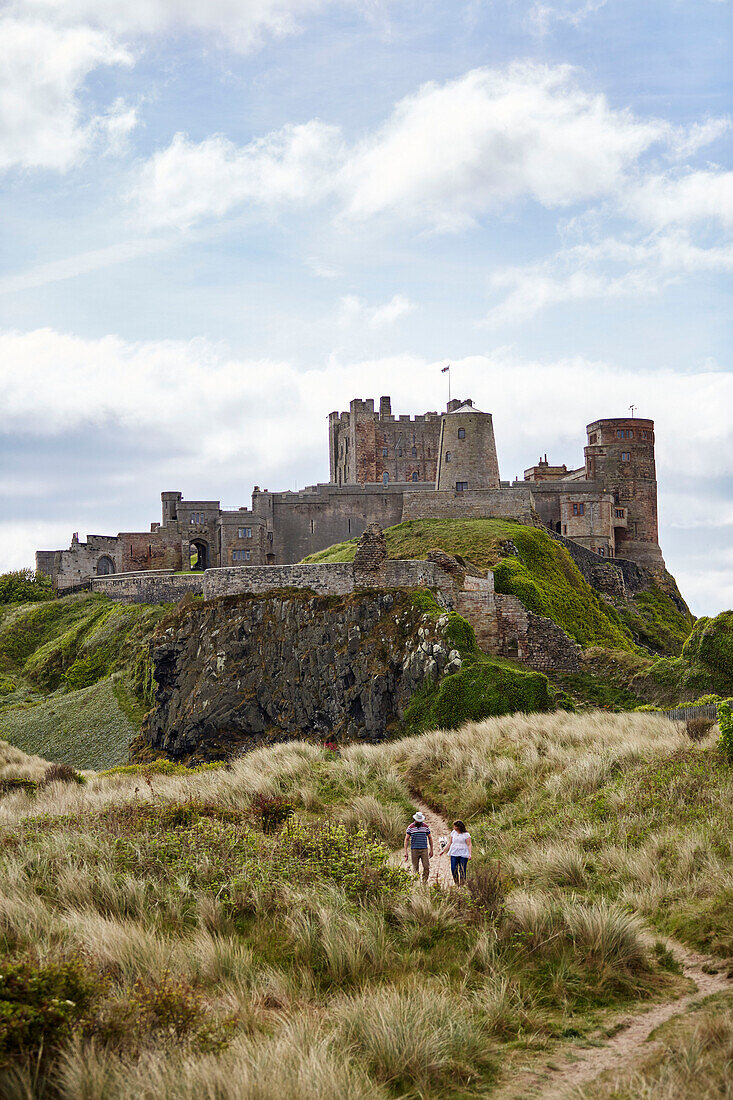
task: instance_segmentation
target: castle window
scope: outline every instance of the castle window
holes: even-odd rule
[[[594,445],[597,441],[597,434],[592,434],[589,438],[589,443]]]
[[[411,452],[412,457],[417,457],[417,450],[416,446],[413,446]]]
[[[459,428],[458,431],[458,438],[460,439],[464,439],[465,437],[465,429],[463,428]]]
[[[615,511],[615,518],[619,519],[623,519],[624,517],[624,509],[622,508],[616,508]]]
[[[418,471],[413,471],[411,477],[412,482],[416,482],[419,480],[419,476]]]
[[[315,520],[311,519],[310,524],[311,529],[311,533],[314,533],[314,521]]]
[[[397,450],[397,456],[401,458],[403,453],[401,447],[398,447]]]
[[[574,516],[584,516],[584,503],[582,502],[580,503],[573,503],[572,507],[572,511]]]
[[[240,539],[252,537],[252,529],[245,527],[240,527],[238,530],[238,536]]]
[[[563,535],[567,535],[567,525],[565,524],[563,524]]]
[[[600,557],[601,556],[605,556],[605,548],[602,546],[600,546],[597,551]]]
[[[462,481],[458,481],[455,483],[456,491],[461,492],[468,490],[468,482]]]
[[[622,452],[621,455],[621,461],[624,462],[629,462],[631,457],[630,453],[628,452]]]
[[[382,455],[383,457],[387,457],[388,455],[388,448],[384,447],[382,450]]]
[[[251,552],[248,550],[234,550],[232,553],[232,561],[249,561],[251,558]]]
[[[382,480],[385,485],[389,483],[389,473],[385,470],[382,475]]]
[[[445,455],[445,459],[446,463],[450,462],[452,460],[452,456],[450,451],[447,451]]]

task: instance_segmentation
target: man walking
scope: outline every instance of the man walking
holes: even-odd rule
[[[419,811],[413,815],[413,822],[407,827],[404,844],[404,856],[406,863],[408,859],[408,844],[411,850],[411,856],[413,871],[418,875],[422,864],[422,877],[423,883],[427,883],[430,869],[430,859],[433,855],[433,843],[431,831],[425,820],[425,815]]]

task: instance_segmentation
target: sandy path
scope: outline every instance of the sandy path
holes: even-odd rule
[[[436,812],[420,801],[415,801],[415,808],[423,813],[430,828],[434,846],[434,855],[430,862],[429,884],[437,883],[446,888],[452,886],[453,882],[450,870],[450,859],[444,855],[439,856],[439,837],[444,836],[450,838],[450,828],[444,819]],[[393,861],[398,865],[404,866],[404,851],[402,849],[393,855]],[[411,862],[407,866],[411,868]]]
[[[656,1005],[644,1012],[623,1018],[619,1022],[619,1032],[599,1046],[587,1047],[573,1045],[559,1049],[554,1053],[555,1063],[536,1071],[521,1072],[510,1085],[499,1089],[495,1095],[497,1100],[529,1100],[534,1097],[543,1100],[569,1100],[574,1090],[586,1085],[603,1073],[625,1069],[644,1046],[644,1054],[654,1052],[657,1043],[646,1043],[651,1033],[662,1024],[683,1013],[694,1003],[714,993],[733,990],[733,981],[727,977],[720,959],[696,953],[669,939],[666,943],[681,963],[685,977],[693,981],[697,987],[696,991],[671,1002]],[[707,973],[702,967],[720,967],[720,973]],[[559,1058],[566,1059],[562,1064],[556,1065]]]
[[[553,1061],[535,1070],[520,1071],[511,1081],[491,1095],[497,1100],[571,1100],[571,1094],[603,1073],[625,1068],[644,1049],[644,1054],[653,1052],[657,1043],[646,1043],[651,1033],[662,1024],[683,1013],[694,1003],[715,993],[733,990],[733,980],[726,976],[727,966],[718,958],[695,952],[672,940],[666,940],[667,945],[682,965],[684,976],[695,983],[696,990],[673,1001],[654,1005],[646,1010],[619,1018],[617,1034],[605,1041],[602,1034],[589,1037],[589,1042],[602,1045],[585,1046],[572,1044],[556,1049],[552,1056]],[[422,802],[415,801],[416,808],[423,812],[432,834],[435,854],[431,862],[429,881],[448,888],[453,885],[449,858],[438,856],[440,836],[450,837],[450,827],[438,813]],[[403,854],[401,850],[393,858],[404,865]],[[709,973],[704,968],[718,972]]]

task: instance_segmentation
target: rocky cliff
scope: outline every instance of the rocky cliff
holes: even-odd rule
[[[344,597],[316,596],[304,590],[284,590],[266,595],[240,595],[182,608],[162,629],[151,645],[151,664],[155,684],[154,707],[144,724],[143,742],[175,759],[196,760],[223,758],[235,749],[292,737],[334,740],[342,737],[378,740],[401,718],[414,691],[460,669],[462,660],[446,639],[449,616],[424,613],[425,592],[367,589]]]

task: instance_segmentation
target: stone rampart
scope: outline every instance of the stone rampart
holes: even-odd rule
[[[452,589],[452,582],[444,571],[431,562],[408,560],[387,560],[377,572],[357,573],[351,563],[302,564],[287,566],[217,568],[205,571],[203,593],[207,601],[221,596],[250,593],[260,594],[279,589],[295,587],[309,589],[320,595],[345,595],[359,588],[414,588],[424,586],[433,588]]]
[[[404,492],[402,521],[437,518],[503,518],[527,524],[534,524],[533,501],[531,490],[513,487],[508,489],[419,492]]]
[[[204,574],[200,572],[176,575],[172,570],[159,570],[130,573],[121,573],[91,578],[91,589],[96,592],[102,592],[111,599],[129,603],[158,603],[177,602],[187,594],[202,595],[204,586]]]

